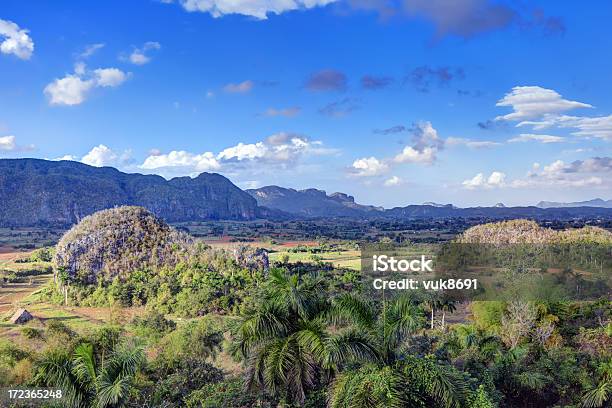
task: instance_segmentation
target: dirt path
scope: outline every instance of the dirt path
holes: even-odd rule
[[[14,305],[20,302],[34,292],[38,290],[52,279],[53,275],[49,274],[45,275],[36,276],[32,278],[32,285],[28,282],[10,283],[4,284],[0,289],[0,315],[13,309]]]

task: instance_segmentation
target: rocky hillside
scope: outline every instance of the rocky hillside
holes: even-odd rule
[[[275,186],[268,186],[257,189],[246,190],[250,195],[256,199],[258,204],[265,207],[278,210],[292,214],[310,217],[348,217],[355,216],[359,217],[368,214],[377,214],[382,212],[382,208],[372,206],[357,204],[352,196],[342,193],[337,192],[329,195],[324,191],[316,189],[297,190]]]
[[[612,245],[612,233],[604,229],[596,227],[588,226],[578,229],[571,229],[558,231],[547,228],[541,227],[534,221],[520,219],[514,220],[483,224],[472,227],[467,230],[457,238],[457,242],[473,244],[514,244],[531,243],[538,244],[561,243],[599,243],[608,245]]]
[[[85,218],[66,233],[57,245],[54,261],[60,274],[65,273],[62,278],[70,281],[88,284],[92,284],[101,280],[107,282],[124,273],[148,267],[173,266],[181,259],[188,249],[191,240],[189,236],[174,229],[142,207],[126,206],[98,212]]]
[[[218,219],[247,220],[256,218],[258,214],[257,202],[250,195],[241,190],[220,174],[201,173],[197,178],[184,177],[167,180],[157,175],[126,174],[109,167],[98,168],[71,161],[50,161],[34,159],[2,159],[0,163],[0,202],[2,206],[0,213],[0,226],[34,226],[43,225],[70,226],[86,216],[100,210],[122,205],[134,205],[143,206],[168,222]]]

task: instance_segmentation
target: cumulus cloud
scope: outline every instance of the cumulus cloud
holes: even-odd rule
[[[442,149],[444,145],[444,141],[439,136],[437,132],[433,127],[430,121],[416,123],[411,130],[413,137],[412,136],[413,146],[407,146],[397,155],[392,159],[397,163],[418,163],[431,164],[436,160],[438,151]]]
[[[314,91],[344,91],[347,87],[347,76],[342,72],[331,69],[326,69],[313,73],[307,80],[305,86],[308,89]]]
[[[7,136],[0,137],[0,151],[5,151],[3,152],[12,151],[16,149],[16,147],[15,136],[11,135]]]
[[[251,144],[245,144],[241,142],[236,145],[225,149],[219,153],[218,157],[222,160],[236,160],[240,161],[245,160],[250,160],[262,158],[268,153],[268,147],[262,142]]]
[[[464,146],[475,149],[492,148],[501,145],[501,143],[492,141],[487,141],[475,140],[464,138],[449,137],[445,141],[446,146]]]
[[[281,14],[289,11],[309,9],[324,6],[338,0],[176,0],[187,12],[201,12],[208,13],[216,18],[231,14],[238,14],[253,17],[262,20],[267,19],[269,14]],[[166,0],[166,2],[174,2],[171,0]]]
[[[264,140],[254,143],[240,143],[223,149],[218,153],[208,152],[197,154],[184,151],[172,151],[166,154],[157,151],[149,155],[140,166],[141,169],[154,171],[161,173],[177,175],[195,175],[203,171],[216,170],[232,171],[240,169],[253,169],[257,167],[259,171],[265,167],[274,168],[295,165],[303,156],[329,154],[333,150],[323,148],[321,142],[311,140],[305,136],[282,132],[270,136]]]
[[[245,80],[245,81],[238,83],[230,83],[226,85],[225,84],[224,90],[225,92],[232,93],[245,93],[249,92],[253,89],[254,85],[254,82],[250,80]]]
[[[95,86],[104,87],[116,87],[120,85],[127,80],[128,74],[116,68],[104,68],[102,69],[97,69],[93,71],[94,75]]]
[[[501,99],[497,102],[496,106],[503,107],[511,107],[513,112],[502,116],[498,116],[495,120],[505,120],[520,121],[542,117],[546,115],[557,114],[579,108],[591,108],[592,105],[576,101],[564,99],[560,94],[553,90],[544,88],[537,86],[516,86]]]
[[[486,178],[483,173],[479,173],[471,179],[466,180],[462,182],[463,187],[470,190],[479,189],[481,188],[486,189],[501,187],[505,185],[505,181],[506,175],[503,173],[498,171],[494,171]]]
[[[159,50],[161,47],[160,43],[151,41],[145,43],[142,47],[134,49],[126,59],[131,63],[137,65],[144,65],[150,62],[152,58],[147,54],[151,51],[155,50]]]
[[[102,68],[88,71],[84,63],[80,62],[75,65],[75,72],[64,77],[56,79],[50,83],[45,87],[43,92],[48,99],[50,105],[60,105],[69,106],[78,105],[84,102],[87,98],[91,90],[98,87],[118,87],[128,79],[130,73],[126,73],[116,68]]]
[[[417,91],[426,93],[430,91],[433,86],[443,87],[449,85],[453,80],[464,79],[465,75],[463,68],[443,67],[434,68],[429,66],[422,66],[414,69],[405,77],[404,81],[412,84]]]
[[[44,92],[48,99],[51,105],[78,105],[84,102],[89,92],[95,85],[94,79],[83,79],[77,75],[66,75],[65,77],[56,79],[45,87]]]
[[[379,90],[387,87],[393,83],[393,78],[384,76],[364,75],[360,80],[362,88],[369,90]]]
[[[17,24],[11,21],[0,19],[0,53],[7,54],[11,54],[23,60],[27,60],[31,58],[34,50],[34,45],[33,41],[29,35],[29,31],[25,29],[21,29]]]
[[[392,187],[397,186],[403,184],[403,180],[400,177],[396,176],[392,176],[384,181],[383,185],[386,187]]]
[[[436,161],[438,152],[443,149],[446,141],[439,137],[437,130],[427,121],[423,121],[415,124],[410,128],[400,125],[381,130],[375,130],[374,133],[385,134],[393,134],[408,131],[412,134],[411,144],[406,146],[398,153],[394,156],[383,159],[378,159],[374,157],[363,158],[355,161],[349,170],[349,174],[364,177],[373,177],[378,176],[399,165],[408,163],[419,164],[431,164]]]
[[[565,141],[564,137],[550,135],[540,134],[521,134],[515,137],[508,140],[509,143],[526,142],[534,141],[539,142],[545,144],[556,143],[560,143]]]
[[[172,151],[166,154],[157,154],[148,156],[140,166],[141,169],[150,170],[165,170],[180,174],[191,174],[220,169],[221,165],[212,152],[205,152],[201,154],[195,154],[184,151]]]
[[[399,154],[394,157],[394,161],[398,163],[420,163],[431,164],[436,160],[436,156],[437,150],[430,147],[426,147],[422,149],[418,150],[410,146],[406,146]]]
[[[21,145],[17,144],[15,135],[8,135],[6,136],[0,136],[0,153],[17,152],[23,152],[35,150],[35,145]]]
[[[84,156],[80,160],[82,163],[97,167],[110,166],[121,166],[127,164],[131,159],[131,151],[127,150],[121,153],[116,152],[110,148],[103,144],[94,147]]]
[[[562,160],[556,160],[545,166],[535,162],[525,177],[507,182],[504,173],[494,172],[487,178],[481,173],[477,174],[473,179],[465,180],[462,184],[464,188],[469,189],[501,187],[514,188],[575,188],[609,186],[612,179],[612,157],[592,157],[584,160],[577,160],[569,163]]]
[[[271,108],[267,109],[264,113],[265,116],[273,117],[280,116],[289,117],[293,117],[299,114],[302,108],[298,107],[290,107],[288,108],[280,108],[282,109]]]
[[[383,161],[376,158],[377,157],[371,157],[361,158],[354,161],[352,165],[350,174],[359,177],[370,177],[377,176],[381,175],[385,173],[389,170],[389,166]]]

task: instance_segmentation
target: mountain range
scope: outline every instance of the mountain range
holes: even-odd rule
[[[274,186],[268,186],[257,189],[250,189],[245,191],[257,200],[258,205],[283,211],[289,213],[309,217],[363,216],[364,214],[377,213],[384,211],[383,207],[377,207],[365,205],[357,204],[353,196],[338,192],[328,195],[324,191],[312,188],[310,189],[298,190]]]
[[[168,180],[156,175],[129,174],[110,167],[94,167],[72,161],[52,161],[37,159],[0,159],[0,227],[53,226],[70,226],[84,217],[97,211],[122,205],[135,205],[144,207],[169,222],[217,220],[243,220],[266,219],[275,220],[344,217],[366,219],[461,218],[484,218],[488,219],[521,218],[566,220],[584,217],[601,217],[612,220],[612,209],[609,201],[597,200],[581,203],[542,203],[538,206],[520,207],[506,207],[501,204],[491,207],[458,208],[450,204],[428,203],[388,209],[356,203],[354,197],[339,192],[328,195],[325,191],[314,189],[297,190],[275,186],[270,186],[243,191],[224,176],[213,173],[203,173],[194,178],[179,177]],[[592,201],[599,205],[587,206]]]
[[[122,205],[141,205],[169,222],[189,220],[213,220],[218,219],[241,220],[253,219],[261,216],[256,200],[219,174],[202,173],[197,178],[181,177],[168,180],[156,175],[127,174],[110,167],[94,167],[72,161],[50,161],[35,159],[2,159],[0,163],[0,226],[65,225],[73,224],[85,216],[100,210]]]
[[[604,200],[600,198],[597,198],[592,200],[577,202],[572,202],[566,203],[562,202],[558,202],[540,201],[537,205],[537,207],[542,208],[561,208],[584,207],[591,207],[608,208],[612,208],[612,200]]]

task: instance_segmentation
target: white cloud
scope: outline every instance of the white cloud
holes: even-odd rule
[[[116,87],[120,85],[127,80],[128,74],[116,68],[106,68],[102,69],[98,69],[94,70],[94,74],[95,82],[96,86],[103,87]]]
[[[158,42],[154,42],[146,42],[142,47],[134,49],[127,59],[130,63],[137,65],[143,65],[148,63],[151,61],[151,57],[147,53],[153,50],[158,50],[162,47]]]
[[[12,135],[5,136],[0,136],[0,153],[13,152],[26,152],[30,151],[35,150],[36,147],[32,144],[28,145],[18,145],[16,141],[16,137]]]
[[[214,170],[232,171],[242,169],[262,171],[286,168],[290,164],[295,166],[301,157],[308,155],[320,155],[332,153],[334,150],[322,148],[322,142],[309,140],[307,137],[290,133],[281,132],[255,143],[239,143],[221,150],[219,153],[207,152],[200,154],[196,154],[184,151],[172,151],[166,154],[156,151],[151,153],[140,166],[141,169],[152,170],[162,173],[177,175],[195,175],[203,171]]]
[[[225,149],[219,153],[218,158],[222,160],[231,160],[233,159],[241,161],[242,160],[251,160],[255,159],[262,158],[268,153],[268,149],[263,142],[259,142],[254,144],[249,144],[239,143],[236,145]]]
[[[126,81],[130,74],[122,71],[116,68],[102,68],[89,71],[84,63],[78,62],[75,66],[75,73],[66,75],[65,77],[56,79],[47,85],[43,91],[51,105],[59,105],[72,106],[81,104],[86,100],[91,90],[97,87],[117,87]]]
[[[77,75],[68,75],[63,78],[57,79],[52,82],[45,87],[44,94],[48,97],[50,105],[66,105],[70,106],[74,105],[78,105],[85,101],[88,93],[95,85],[95,81],[91,79],[84,80]]]
[[[389,187],[397,186],[402,184],[404,182],[403,181],[400,177],[396,176],[392,176],[384,181],[384,186]]]
[[[450,137],[445,140],[445,145],[450,146],[465,146],[469,148],[478,149],[490,148],[502,145],[501,143],[492,141],[481,141],[463,138]]]
[[[411,130],[413,137],[413,145],[404,147],[402,151],[394,157],[393,161],[397,163],[416,163],[431,164],[437,159],[436,155],[439,150],[443,148],[445,142],[439,136],[436,130],[429,121],[416,123]]]
[[[359,177],[369,177],[381,175],[385,173],[389,170],[389,166],[384,162],[372,156],[373,157],[362,158],[355,160],[352,165],[352,175]]]
[[[131,151],[125,151],[120,154],[114,151],[105,145],[101,144],[94,147],[81,159],[82,163],[97,167],[110,166],[119,166],[127,163],[131,157]]]
[[[572,134],[576,136],[586,137],[588,138],[593,137],[603,139],[608,141],[612,140],[612,115],[597,117],[582,117],[563,115],[548,115],[540,120],[520,122],[517,126],[531,126],[536,130],[540,130],[555,127],[565,129],[576,129]]]
[[[280,14],[289,11],[303,9],[308,9],[333,3],[338,0],[177,0],[187,12],[205,12],[209,13],[214,17],[220,17],[229,14],[239,14],[253,17],[263,20],[267,19],[267,14]]]
[[[550,135],[540,134],[520,134],[519,136],[512,138],[508,140],[509,143],[526,142],[534,141],[539,142],[545,144],[565,142],[565,138],[563,137]]]
[[[578,160],[568,163],[558,160],[543,166],[535,162],[525,178],[518,178],[506,183],[504,173],[494,172],[486,179],[481,172],[472,179],[463,182],[463,186],[468,189],[500,187],[523,188],[576,188],[605,186],[609,189],[612,171],[612,157],[593,157],[583,160]]]
[[[15,136],[11,135],[7,136],[0,137],[0,151],[12,151],[16,149],[16,147]]]
[[[488,189],[499,187],[503,187],[505,184],[506,175],[503,173],[498,171],[494,171],[488,176],[490,177],[485,177],[483,173],[479,173],[471,179],[466,180],[462,182],[463,187],[470,190],[481,188]]]
[[[83,51],[79,56],[81,59],[85,59],[95,54],[98,50],[102,49],[106,45],[103,43],[94,43],[96,44],[91,44],[87,45]]]
[[[426,147],[421,150],[417,150],[410,146],[406,146],[402,151],[402,152],[395,156],[393,160],[398,163],[422,163],[429,164],[433,163],[436,159],[437,150],[431,147]]]
[[[6,20],[0,19],[0,52],[4,54],[12,54],[23,60],[27,60],[31,58],[34,50],[34,44],[26,29],[21,29],[16,23]]]
[[[497,171],[493,171],[490,175],[487,180],[487,185],[491,186],[492,187],[499,187],[503,185],[505,180],[506,176],[505,174]]]
[[[221,166],[212,152],[205,152],[201,154],[194,154],[184,151],[172,151],[167,154],[157,154],[149,156],[145,160],[139,167],[147,170],[171,170],[176,173],[192,175],[196,173],[213,170],[218,170]]]
[[[521,120],[537,118],[551,114],[557,114],[578,108],[591,108],[593,105],[565,99],[556,91],[536,86],[516,86],[500,100],[497,102],[496,106],[505,107],[512,107],[513,112],[503,116],[498,116],[495,120]]]
[[[78,161],[78,160],[75,156],[71,155],[67,154],[69,155],[64,155],[64,156],[52,159],[54,161]]]
[[[229,93],[246,93],[252,90],[254,86],[254,82],[250,80],[246,80],[244,81],[236,84],[232,83],[228,84],[224,87],[224,90]]]
[[[412,136],[412,145],[403,147],[402,151],[391,158],[380,160],[374,157],[362,158],[355,161],[349,170],[349,174],[364,177],[369,177],[378,176],[386,172],[391,168],[404,163],[431,164],[437,160],[437,153],[445,146],[445,140],[441,139],[436,130],[429,121],[424,121],[416,124],[410,129]],[[466,139],[454,139],[462,141]]]

